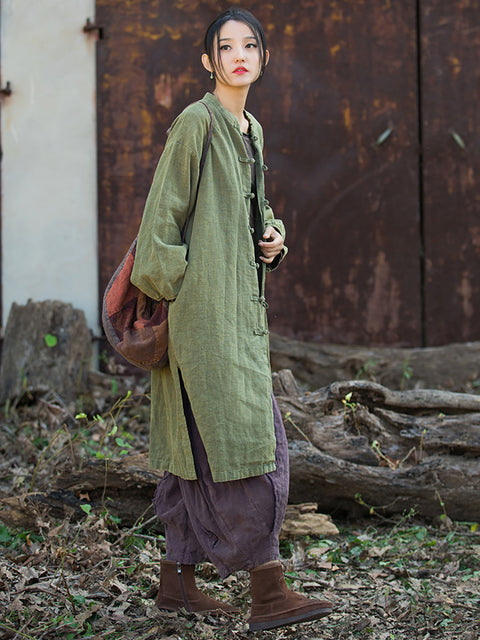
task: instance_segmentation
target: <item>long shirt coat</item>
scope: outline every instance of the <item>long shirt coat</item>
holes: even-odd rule
[[[215,482],[228,481],[270,472],[275,469],[275,442],[272,407],[268,333],[264,292],[266,271],[277,266],[286,252],[285,248],[270,268],[260,261],[255,247],[267,225],[272,225],[284,236],[283,222],[276,220],[264,194],[263,134],[260,124],[247,111],[254,151],[256,192],[252,193],[251,167],[237,119],[223,107],[213,94],[207,93],[201,101],[209,106],[213,116],[213,132],[195,202],[201,158],[210,123],[210,116],[204,104],[197,102],[187,107],[173,123],[148,196],[139,233],[132,282],[153,299],[167,299],[169,306],[169,365],[151,373],[150,465],[170,472],[190,481],[197,478],[183,409],[180,376],[187,392]],[[184,243],[181,234],[188,215],[195,205]],[[250,214],[252,202],[256,211],[255,223],[252,227]]]

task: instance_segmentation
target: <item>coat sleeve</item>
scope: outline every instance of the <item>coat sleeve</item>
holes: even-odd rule
[[[262,187],[263,209],[264,229],[268,226],[273,226],[282,236],[285,241],[286,234],[285,227],[282,221],[274,217],[273,211],[264,195],[264,182],[262,178]],[[261,155],[263,165],[263,148],[264,144],[263,131],[261,125],[249,113],[249,118],[254,122],[255,130],[259,143],[259,152]],[[288,248],[285,246],[272,263],[266,265],[267,272],[276,269],[283,260],[288,252]]]
[[[283,222],[280,220],[275,218],[272,209],[269,204],[265,199],[264,226],[265,229],[268,226],[273,226],[282,236],[285,241],[286,233],[285,228]],[[284,245],[282,250],[275,258],[271,263],[266,265],[267,272],[276,269],[283,260],[288,252],[288,248]]]
[[[131,281],[148,296],[158,301],[161,297],[171,302],[176,298],[181,288],[187,263],[187,246],[182,240],[182,231],[188,216],[194,205],[205,131],[200,118],[183,117],[183,113],[173,124],[163,152],[158,164],[146,203],[138,236],[135,261]]]

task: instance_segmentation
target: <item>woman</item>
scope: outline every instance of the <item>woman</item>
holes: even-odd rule
[[[166,472],[155,493],[155,511],[166,527],[166,560],[161,562],[161,581],[156,603],[160,609],[175,610],[184,607],[193,611],[239,611],[235,607],[208,597],[197,589],[194,579],[194,564],[207,560],[215,564],[222,578],[239,569],[250,570],[252,591],[251,630],[265,629],[322,617],[331,612],[331,603],[308,599],[287,589],[278,557],[278,535],[284,516],[288,493],[288,466],[287,445],[281,417],[272,395],[264,286],[266,272],[276,268],[286,253],[283,224],[275,218],[264,196],[263,132],[257,120],[244,109],[250,86],[263,74],[269,58],[261,25],[250,12],[233,8],[219,16],[207,30],[202,62],[215,84],[214,91],[185,109],[173,123],[148,197],[139,234],[132,282],[151,297],[169,302],[169,366],[152,373],[151,465]],[[213,132],[200,178],[200,163],[212,118]],[[182,228],[193,209],[183,243]]]

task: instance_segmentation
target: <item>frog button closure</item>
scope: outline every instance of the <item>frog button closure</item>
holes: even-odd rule
[[[268,304],[264,296],[252,295],[251,297],[251,301],[259,303],[266,309],[268,309]]]

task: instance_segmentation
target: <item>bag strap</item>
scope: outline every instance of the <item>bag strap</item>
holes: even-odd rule
[[[207,104],[200,100],[199,102],[204,105],[207,110],[209,114],[210,120],[209,128],[206,141],[203,149],[201,158],[200,162],[199,175],[196,192],[195,198],[192,209],[188,215],[183,228],[181,236],[183,242],[185,242],[187,229],[190,221],[195,210],[197,200],[199,191],[200,183],[207,154],[211,141],[213,133],[213,118],[212,113],[210,109]]]

